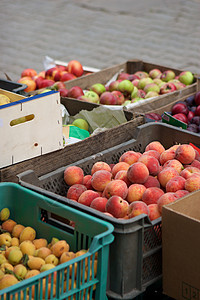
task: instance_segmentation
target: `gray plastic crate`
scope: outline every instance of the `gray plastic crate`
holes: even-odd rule
[[[18,175],[20,184],[67,205],[71,206],[110,222],[114,227],[114,241],[110,247],[109,263],[107,287],[107,296],[112,299],[132,299],[141,294],[151,285],[162,278],[162,243],[161,218],[151,222],[146,215],[141,215],[129,220],[119,220],[108,216],[98,211],[70,200],[66,198],[68,187],[64,181],[63,175],[66,165],[52,172],[44,175],[38,178],[33,171],[28,170]],[[72,164],[77,165],[83,168],[85,174],[89,174],[92,166],[95,162],[101,160],[110,163],[116,163],[124,152],[131,150],[143,152],[147,144],[153,141],[159,141],[167,148],[178,143],[192,143],[200,148],[200,136],[167,124],[157,123],[148,123],[135,128],[132,133],[133,139],[119,145],[103,151]]]

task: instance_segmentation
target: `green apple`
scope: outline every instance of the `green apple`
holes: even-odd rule
[[[155,83],[149,83],[151,84],[147,84],[144,89],[145,92],[147,93],[151,91],[154,92],[152,91],[159,93],[160,91],[160,90],[159,86]]]
[[[178,78],[180,82],[186,85],[189,85],[193,83],[194,79],[194,78],[193,74],[189,71],[184,71],[182,72],[181,72]]]
[[[118,90],[124,94],[126,95],[128,94],[129,96],[132,92],[134,88],[134,86],[132,82],[128,80],[122,80],[119,84],[118,86]]]
[[[145,95],[145,99],[153,97],[156,97],[160,95],[155,91],[151,91],[147,92],[147,94]]]
[[[144,98],[136,97],[132,99],[131,102],[131,103],[135,103],[139,101],[144,100]]]
[[[53,90],[51,89],[48,88],[44,89],[44,90],[40,92],[40,94],[45,93]]]
[[[144,89],[144,87],[148,84],[153,83],[153,80],[149,77],[147,78],[143,78],[139,80],[137,88],[140,89]]]
[[[88,131],[89,126],[86,120],[79,118],[75,120],[74,120],[72,124],[73,125],[80,128],[81,129],[87,130]]]
[[[121,105],[125,106],[131,103],[131,100],[127,100]]]
[[[175,78],[176,75],[175,75],[174,71],[171,70],[167,70],[163,72],[160,78],[161,80],[167,82]]]
[[[96,93],[100,96],[102,93],[106,91],[106,89],[104,85],[100,83],[95,83],[97,84],[93,84],[90,89],[90,91],[94,91]]]
[[[92,91],[86,91],[83,96],[78,97],[79,100],[83,100],[83,101],[95,103],[99,104],[99,96],[96,92]]]
[[[131,99],[136,98],[134,97],[138,97],[137,96],[138,89],[135,85],[134,88],[131,94]]]

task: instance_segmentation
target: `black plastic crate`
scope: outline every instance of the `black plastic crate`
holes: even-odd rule
[[[110,247],[109,265],[107,287],[107,296],[112,299],[132,299],[144,293],[148,287],[162,278],[162,241],[161,218],[151,222],[146,215],[141,215],[129,220],[121,220],[107,216],[103,213],[70,200],[66,198],[68,187],[65,182],[63,176],[66,165],[52,172],[44,175],[38,178],[34,172],[29,170],[18,175],[20,184],[67,205],[71,206],[95,216],[108,221],[114,226],[114,241]],[[192,143],[200,148],[200,136],[190,132],[170,125],[159,123],[146,123],[134,129],[132,133],[133,139],[76,162],[70,165],[77,165],[83,168],[85,174],[89,174],[94,163],[98,161],[104,161],[110,164],[118,162],[121,155],[128,150],[132,150],[140,152],[144,152],[146,145],[153,141],[160,141],[166,149],[177,143]]]
[[[3,79],[0,79],[0,88],[6,90],[10,91],[11,92],[20,94],[25,95],[26,95],[26,92],[24,91],[27,87],[27,85],[11,81]]]

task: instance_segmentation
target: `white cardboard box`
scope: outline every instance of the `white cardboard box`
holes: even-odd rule
[[[30,97],[26,97],[0,89],[0,93],[6,95],[11,99],[12,103],[0,106],[0,167],[4,167],[38,156],[63,148],[62,123],[60,100],[60,96],[59,92],[52,91]],[[12,125],[15,119],[26,117],[27,121],[25,122]]]

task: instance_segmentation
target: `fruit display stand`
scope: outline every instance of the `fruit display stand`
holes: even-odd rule
[[[184,101],[187,97],[195,95],[196,93],[200,91],[200,76],[196,74],[195,79],[196,77],[196,83],[191,88],[180,90],[179,93],[174,92],[169,94],[164,97],[162,97],[157,101],[152,100],[147,103],[142,105],[143,106],[138,106],[133,109],[129,110],[132,112],[143,113],[156,113],[161,114],[165,112],[169,112],[174,104],[179,101]]]
[[[19,299],[23,300],[28,299],[52,299],[90,299],[101,300],[106,299],[106,286],[107,274],[109,251],[109,247],[113,240],[113,226],[107,222],[101,220],[62,204],[56,203],[50,199],[14,183],[0,183],[0,197],[1,209],[7,207],[11,212],[10,218],[20,224],[34,228],[39,238],[44,237],[49,243],[53,237],[68,242],[72,251],[76,252],[82,249],[88,250],[82,255],[62,264],[58,265],[54,268],[43,272],[30,278],[23,280],[18,283],[1,290],[0,291],[0,299]],[[94,265],[95,255],[97,258],[97,272],[95,273]],[[69,277],[70,269],[72,269],[71,279],[72,285],[70,288],[70,281]],[[75,222],[73,227],[69,225],[69,220]],[[75,276],[75,265],[77,265],[77,273]],[[87,265],[89,271],[85,273]],[[82,274],[90,274],[85,276]]]
[[[46,56],[43,62],[44,68],[42,71],[38,72],[32,68],[28,68],[24,69],[21,73],[21,77],[18,79],[18,83],[24,84],[28,87],[24,91],[30,95],[34,95],[40,93],[45,89],[51,86],[58,87],[61,89],[65,88],[64,81],[74,80],[77,78],[91,74],[99,71],[99,69],[87,66],[83,66],[79,61],[73,60],[66,62],[55,60],[47,56]],[[64,93],[67,91],[61,91]],[[58,82],[58,86],[57,85]]]
[[[122,72],[133,74],[138,71],[143,71],[148,73],[154,69],[158,69],[162,72],[169,70],[172,70],[175,74],[177,76],[185,70],[175,69],[171,67],[159,65],[147,62],[137,59],[133,59],[111,67],[103,69],[98,72],[70,81],[65,81],[65,86],[68,90],[74,86],[78,86],[84,90],[88,90],[93,84],[100,83],[104,85],[112,81],[116,80],[116,76]],[[164,94],[156,97],[142,100],[135,103],[134,102],[134,106],[130,106],[129,110],[135,109],[136,106],[141,108],[140,113],[143,106],[148,102],[154,102],[158,103],[160,100],[164,99],[169,96],[169,94]],[[170,95],[176,95],[174,96],[180,97],[180,95],[187,95],[195,91],[196,81],[194,83],[183,88],[170,93]]]
[[[4,90],[0,89],[0,94],[9,98],[11,102],[0,106],[0,119],[1,129],[0,134],[1,144],[0,149],[1,151],[0,166],[2,168],[13,164],[63,148],[62,125],[62,121],[60,109],[60,98],[59,93],[54,91],[42,94],[32,97],[27,97]]]
[[[19,174],[19,183],[23,186],[36,191],[66,205],[108,221],[114,226],[114,241],[111,245],[110,249],[110,253],[107,288],[107,295],[112,299],[132,299],[141,294],[145,291],[147,287],[161,279],[162,275],[162,243],[161,218],[152,221],[144,214],[128,220],[118,219],[110,217],[98,211],[74,201],[67,199],[66,195],[69,188],[64,180],[64,171],[67,166],[66,165],[54,171],[38,177],[33,170],[28,170],[23,173]],[[159,141],[166,148],[179,143],[192,143],[200,148],[200,137],[196,134],[190,133],[185,130],[176,128],[169,125],[158,123],[147,123],[139,126],[132,131],[132,138],[106,150],[102,151],[71,164],[82,168],[85,174],[89,174],[93,164],[98,161],[103,161],[109,164],[116,163],[121,155],[128,150],[133,150],[139,152],[143,152],[147,144],[153,141]]]

